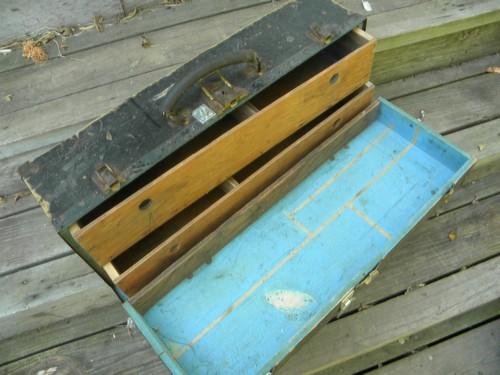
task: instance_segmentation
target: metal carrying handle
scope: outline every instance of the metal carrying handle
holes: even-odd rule
[[[260,74],[261,68],[261,61],[256,52],[252,50],[242,50],[234,52],[228,53],[217,56],[211,61],[206,64],[200,66],[186,75],[171,88],[159,104],[162,114],[171,120],[176,115],[175,106],[184,93],[194,84],[208,75],[226,66],[244,63],[252,63],[256,65],[257,70]]]

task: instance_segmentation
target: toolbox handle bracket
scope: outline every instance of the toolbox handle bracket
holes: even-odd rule
[[[251,63],[256,65],[257,71],[259,74],[262,68],[260,59],[255,51],[251,50],[240,50],[238,51],[224,54],[217,56],[209,62],[198,67],[185,76],[170,89],[160,103],[160,110],[165,117],[170,120],[174,120],[177,114],[175,106],[184,93],[194,84],[203,78],[213,73],[226,66],[244,63]]]

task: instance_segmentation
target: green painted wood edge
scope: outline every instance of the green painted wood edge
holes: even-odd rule
[[[154,350],[170,371],[175,375],[186,375],[185,371],[184,371],[180,365],[173,357],[167,348],[158,337],[155,332],[151,329],[147,323],[142,317],[134,308],[130,303],[124,301],[123,306],[128,314],[133,320],[137,327],[146,338]]]
[[[375,51],[375,53],[389,50],[435,38],[449,34],[457,33],[465,30],[480,27],[492,23],[500,22],[500,9],[498,10],[459,20],[454,21],[436,26],[413,31],[408,33],[400,34],[395,36],[377,40],[377,45]]]

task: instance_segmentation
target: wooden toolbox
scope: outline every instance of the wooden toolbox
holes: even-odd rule
[[[110,284],[135,322],[169,369],[176,374],[268,373],[325,318],[344,296],[382,259],[471,165],[470,158],[382,99],[373,102],[373,86],[369,82],[375,42],[361,27],[364,19],[327,0],[293,1],[227,39],[140,93],[45,154],[19,168],[22,177],[64,240]]]

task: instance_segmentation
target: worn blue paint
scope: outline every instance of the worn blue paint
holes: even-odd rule
[[[454,184],[472,164],[471,158],[414,119],[381,98],[380,110],[376,119],[332,159],[325,163],[220,251],[209,265],[202,266],[191,279],[186,279],[156,303],[143,317],[133,314],[139,326],[173,372],[181,375],[180,366],[187,374],[262,374],[267,372],[301,341],[340,301],[342,297],[364,278]],[[134,309],[129,305],[129,313]]]

